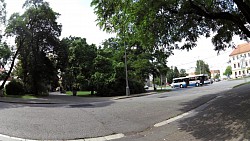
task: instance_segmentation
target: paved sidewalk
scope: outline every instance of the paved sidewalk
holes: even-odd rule
[[[136,94],[128,96],[124,96],[108,97],[85,97],[71,96],[57,92],[51,92],[48,97],[37,98],[31,99],[14,98],[6,97],[0,97],[0,102],[10,103],[29,104],[76,104],[85,103],[100,102],[116,100],[123,99],[127,98],[144,96],[154,94],[157,92],[151,92],[139,94]]]
[[[198,112],[198,114],[192,117],[187,118],[179,122],[179,128],[180,134],[187,133],[193,136],[193,138],[201,140],[233,140],[237,141],[244,140],[250,140],[250,85],[244,85],[237,88],[235,88],[225,93],[219,97],[203,110]]]

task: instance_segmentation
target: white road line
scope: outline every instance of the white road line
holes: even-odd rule
[[[154,125],[154,127],[159,127],[170,123],[182,118],[185,116],[189,115],[191,112],[190,110],[189,112],[187,112],[173,118],[171,118],[167,120],[160,122]]]
[[[197,113],[197,111],[203,109],[209,105],[209,103],[210,103],[216,99],[222,96],[218,96],[212,99],[200,106],[192,110],[177,116],[166,120],[155,124],[154,127],[158,127],[163,126],[175,121],[180,119],[190,114]]]

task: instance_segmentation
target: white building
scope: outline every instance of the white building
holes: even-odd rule
[[[249,73],[250,73],[250,70],[247,69],[250,68],[250,43],[245,43],[237,46],[229,56],[230,57],[230,61],[232,69],[232,78],[236,78],[244,76]]]

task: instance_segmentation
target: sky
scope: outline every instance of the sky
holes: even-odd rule
[[[61,15],[57,21],[62,24],[62,33],[61,38],[63,37],[74,36],[86,38],[88,44],[96,44],[98,47],[101,43],[101,42],[115,35],[109,34],[101,30],[100,29],[95,21],[97,17],[94,13],[94,9],[90,6],[91,0],[46,0],[50,5],[54,11],[60,13]],[[234,50],[230,48],[225,51],[222,51],[217,54],[217,51],[213,51],[214,47],[211,42],[211,38],[207,40],[205,37],[201,37],[197,42],[197,46],[190,51],[182,50],[184,51],[178,50],[174,50],[174,55],[169,57],[167,65],[170,66],[177,66],[178,69],[184,69],[188,72],[193,72],[196,65],[196,60],[200,59],[204,61],[209,65],[210,69],[215,70],[221,70],[221,75],[229,64],[227,63],[229,60],[229,54]],[[14,12],[22,12],[22,6],[25,0],[6,0],[7,4],[8,17]],[[235,37],[232,41],[237,45],[245,42]]]

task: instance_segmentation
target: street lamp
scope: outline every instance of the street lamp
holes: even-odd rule
[[[125,57],[125,73],[126,77],[125,75],[126,79],[125,77],[126,81],[126,96],[129,96],[130,95],[130,91],[128,81],[128,76],[127,61],[127,54],[126,50],[125,35],[125,27],[126,23],[124,23],[124,28],[123,26],[124,30],[124,34],[123,32],[124,36],[124,43]],[[128,4],[128,3],[127,1],[124,13],[124,19],[125,19],[126,9],[126,8]],[[126,20],[123,21],[125,22]]]
[[[128,83],[128,76],[127,63],[127,57],[126,48],[126,44],[124,40],[125,57],[125,67],[126,81],[126,96],[129,96],[130,95],[130,91]],[[124,32],[124,37],[125,35],[125,30]]]

